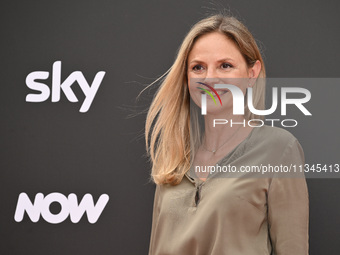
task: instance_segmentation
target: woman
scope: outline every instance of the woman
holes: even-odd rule
[[[228,254],[233,255],[244,254],[255,255],[259,254],[302,255],[308,254],[308,229],[309,205],[307,185],[303,174],[297,174],[299,178],[281,178],[279,174],[261,176],[239,171],[246,166],[273,166],[304,165],[304,157],[302,149],[295,137],[283,129],[261,125],[244,125],[248,120],[257,119],[260,124],[260,117],[251,113],[245,103],[245,115],[233,115],[233,97],[228,89],[213,90],[215,84],[231,83],[247,95],[248,88],[252,88],[253,104],[256,109],[264,109],[264,87],[265,69],[261,55],[254,39],[246,27],[235,18],[221,15],[215,15],[202,20],[194,25],[183,41],[174,64],[167,73],[150,107],[146,122],[146,144],[152,163],[152,179],[156,184],[152,227],[149,254],[160,255],[164,254],[189,255]],[[237,174],[217,172],[206,171],[207,166],[228,166],[237,169]],[[227,119],[235,125],[213,125],[215,119]],[[199,109],[203,106],[201,97],[205,97],[207,114],[202,115]],[[220,100],[220,105],[216,106],[215,102]]]

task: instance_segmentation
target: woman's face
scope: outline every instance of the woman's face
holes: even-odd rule
[[[225,84],[227,80],[229,84],[237,85],[243,92],[244,95],[250,83],[250,78],[257,78],[261,68],[261,64],[258,60],[253,67],[249,68],[244,58],[235,43],[224,35],[217,32],[213,32],[202,36],[196,41],[188,57],[187,62],[188,69],[187,72],[188,84],[191,97],[196,104],[200,107],[202,93],[206,93],[200,88],[203,88],[211,92],[218,103],[218,97],[206,86],[197,83],[198,81],[211,86],[212,88],[216,84]],[[226,89],[216,89],[216,90],[220,97],[223,104],[222,107],[218,104],[219,108],[213,107],[214,105],[213,99],[207,94],[207,112],[224,111],[228,108],[232,110],[232,97],[230,92]],[[233,78],[244,78],[242,79],[231,79]]]

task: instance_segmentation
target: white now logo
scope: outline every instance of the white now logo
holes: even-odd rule
[[[85,96],[85,100],[81,106],[80,111],[81,113],[87,112],[90,107],[102,81],[105,75],[105,71],[101,71],[97,73],[90,87],[82,72],[76,71],[72,73],[61,83],[61,61],[57,61],[53,63],[52,72],[52,86],[51,91],[48,85],[35,80],[46,80],[49,76],[49,72],[43,71],[36,71],[29,74],[26,78],[26,83],[27,87],[33,90],[41,92],[38,94],[28,94],[26,97],[26,102],[42,102],[47,100],[52,93],[51,100],[53,102],[59,102],[61,90],[65,94],[66,98],[71,102],[79,102],[71,87],[76,81],[78,83]]]
[[[16,209],[14,218],[16,222],[21,222],[23,219],[25,210],[32,222],[38,222],[41,215],[45,221],[54,224],[60,223],[66,220],[69,215],[71,220],[74,223],[78,223],[86,211],[87,216],[89,223],[96,223],[101,214],[109,200],[109,196],[106,194],[102,194],[95,205],[91,194],[85,194],[83,198],[78,205],[78,200],[76,195],[72,193],[67,197],[60,193],[54,193],[47,195],[46,197],[41,193],[36,194],[35,199],[33,204],[26,193],[21,193],[19,196]],[[59,213],[55,214],[51,213],[50,209],[50,205],[55,202],[61,204],[61,209]]]

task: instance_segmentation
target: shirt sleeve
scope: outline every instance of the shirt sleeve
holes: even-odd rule
[[[279,177],[274,175],[268,190],[268,214],[269,232],[272,244],[274,255],[308,255],[309,243],[309,198],[306,180],[303,172],[299,173],[289,174],[288,178],[281,175]],[[281,158],[280,164],[289,167],[304,165],[304,153],[299,143],[296,139],[288,144]]]
[[[149,255],[153,255],[154,254],[153,249],[154,244],[153,244],[155,241],[155,229],[158,221],[159,209],[159,204],[158,206],[159,200],[159,189],[160,189],[159,185],[156,185],[155,193],[154,198],[153,209],[152,222],[152,226],[150,239],[149,250]]]

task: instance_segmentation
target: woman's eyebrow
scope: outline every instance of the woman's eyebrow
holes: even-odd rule
[[[223,59],[216,61],[219,62],[224,62],[229,61],[233,61],[233,59],[231,58],[223,58]]]
[[[235,59],[229,58],[225,58],[215,61],[219,63],[221,62],[232,61]],[[190,64],[195,62],[198,63],[204,63],[204,61],[197,59],[194,59],[188,63]]]
[[[190,64],[196,62],[197,63],[201,63],[205,62],[197,59],[193,59],[193,60],[188,63]]]

